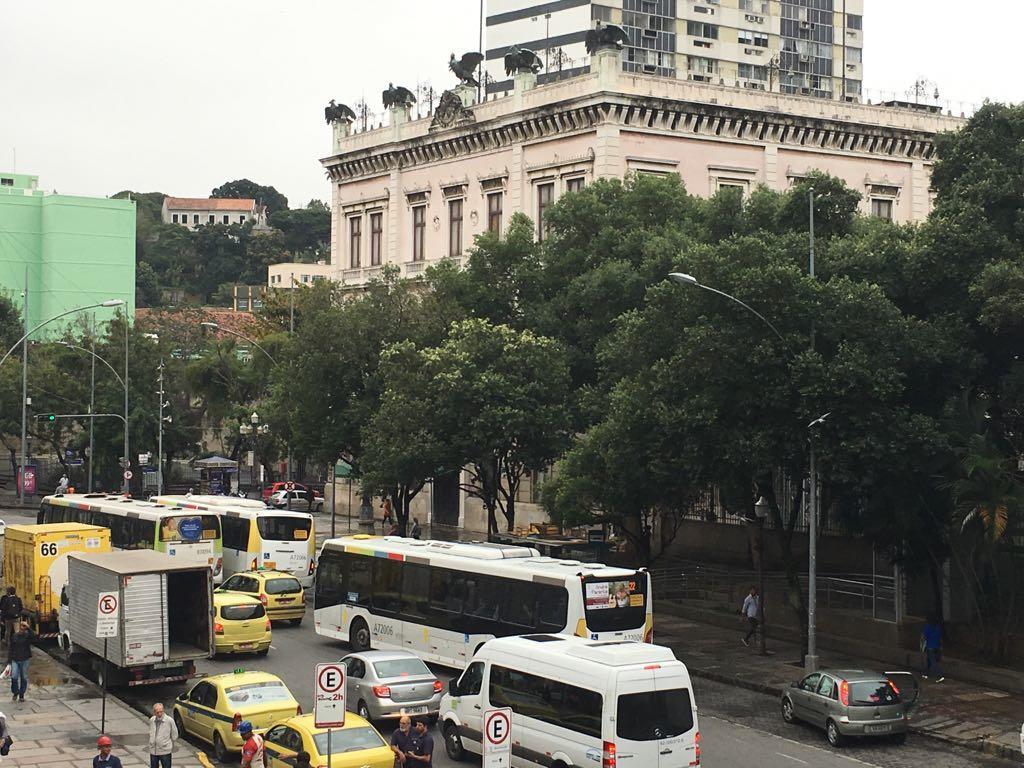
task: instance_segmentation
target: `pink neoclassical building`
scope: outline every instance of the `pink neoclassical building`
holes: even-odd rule
[[[618,51],[603,50],[594,55],[590,72],[541,86],[529,71],[515,75],[513,91],[503,97],[475,104],[476,90],[463,86],[446,93],[432,116],[412,121],[407,107],[390,108],[387,125],[354,133],[350,119],[333,121],[333,154],[321,160],[332,183],[332,277],[342,283],[358,285],[380,274],[381,264],[399,265],[403,275],[414,276],[443,258],[460,259],[481,231],[505,228],[513,212],[522,211],[540,223],[545,208],[567,192],[600,178],[622,177],[630,173],[679,174],[690,192],[706,196],[727,185],[747,191],[759,184],[781,191],[814,168],[834,174],[863,194],[863,212],[903,222],[922,221],[931,209],[929,182],[935,133],[956,130],[964,121],[924,107],[848,103],[622,72]]]

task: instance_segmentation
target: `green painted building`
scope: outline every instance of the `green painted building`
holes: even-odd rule
[[[70,309],[114,299],[124,300],[129,313],[135,315],[135,203],[129,200],[75,196],[47,193],[39,189],[38,177],[0,172],[0,290],[21,308],[26,266],[28,271],[30,327]],[[53,334],[77,320],[74,314],[38,332]],[[111,318],[117,309],[99,308],[94,311],[98,322]]]

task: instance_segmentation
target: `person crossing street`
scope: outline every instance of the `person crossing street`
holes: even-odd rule
[[[241,753],[241,768],[266,768],[265,759],[264,741],[262,736],[254,733],[251,721],[242,721],[239,726],[239,732],[244,741]]]

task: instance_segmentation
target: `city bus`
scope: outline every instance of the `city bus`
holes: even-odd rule
[[[314,617],[316,633],[348,642],[354,650],[411,650],[425,660],[459,668],[464,667],[483,643],[495,637],[540,633],[574,635],[595,640],[653,642],[653,619],[650,578],[646,571],[544,557],[533,548],[485,543],[426,541],[360,534],[327,540],[321,548],[316,567]]]
[[[223,536],[224,579],[236,573],[263,568],[289,572],[298,579],[304,588],[312,587],[316,552],[314,520],[312,514],[269,508],[259,500],[220,496],[191,495],[187,496],[160,496],[153,499],[157,503],[219,514]]]
[[[215,585],[221,583],[223,562],[220,517],[215,514],[197,514],[193,511],[129,498],[122,495],[94,494],[68,494],[44,497],[36,517],[39,524],[58,523],[77,523],[94,525],[110,529],[111,548],[125,550],[150,549],[184,559],[209,565]]]

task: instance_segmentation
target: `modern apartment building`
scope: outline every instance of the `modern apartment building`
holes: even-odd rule
[[[488,0],[486,11],[486,62],[489,94],[512,91],[512,80],[504,71],[503,56],[513,44],[534,50],[546,65],[538,77],[541,84],[588,70],[585,36],[598,20],[623,26],[632,42],[624,51],[622,67],[627,72],[814,97],[859,101],[863,78],[863,0],[559,0],[539,4],[536,0]]]
[[[101,324],[126,309],[130,316],[134,314],[135,294],[135,234],[136,206],[133,200],[65,195],[46,192],[40,188],[37,176],[0,172],[0,289],[20,310],[23,306],[26,271],[28,280],[28,324],[33,327],[70,310],[115,299],[126,302],[121,308],[96,308],[88,312]],[[73,312],[41,329],[37,336],[57,335],[68,325],[87,319]]]

